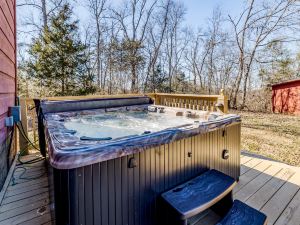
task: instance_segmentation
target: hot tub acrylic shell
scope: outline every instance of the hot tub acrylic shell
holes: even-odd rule
[[[132,148],[123,155],[115,156],[85,165],[66,168],[59,168],[51,163],[51,154],[53,143],[46,124],[45,128],[46,134],[48,159],[50,163],[50,182],[52,190],[54,190],[55,214],[57,224],[131,224],[157,224],[161,215],[159,208],[159,197],[161,193],[189,179],[210,168],[216,169],[237,179],[240,174],[240,120],[235,119],[219,126],[213,126],[209,129],[203,130],[197,134],[193,133],[163,142],[141,148]],[[224,149],[229,150],[229,159],[223,159],[222,155]]]

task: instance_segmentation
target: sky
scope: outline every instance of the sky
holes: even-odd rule
[[[219,6],[226,17],[229,13],[233,16],[236,16],[242,11],[243,7],[243,2],[246,0],[178,0],[176,1],[183,2],[186,8],[186,12],[185,19],[184,23],[188,26],[195,29],[203,27],[206,25],[208,17],[210,17],[215,7]],[[72,5],[72,1],[76,2],[75,3],[76,7],[74,7],[74,11],[75,17],[79,19],[80,22],[83,26],[87,24],[89,18],[89,14],[87,10],[84,6],[85,4],[84,0],[75,0],[77,1],[71,0],[70,1]],[[19,21],[18,22],[18,26],[19,30],[26,31],[26,27],[22,26],[21,20],[24,15],[29,12],[33,12],[35,14],[31,7],[17,7],[17,13]],[[30,42],[30,38],[27,34],[25,36],[20,34],[19,39],[21,41]],[[124,0],[109,0],[110,4],[117,5],[119,4]],[[35,17],[38,15],[34,15]]]
[[[244,0],[178,0],[176,1],[183,2],[186,8],[186,12],[185,19],[184,23],[189,26],[196,29],[199,27],[205,26],[208,17],[210,17],[215,7],[219,6],[226,17],[230,13],[231,15],[236,16],[242,11],[243,7]],[[76,17],[77,15],[83,24],[88,17],[88,11],[83,7],[84,3],[84,0],[81,0],[81,5],[74,9]],[[123,0],[109,0],[114,5],[118,5]]]
[[[243,7],[243,0],[185,0],[187,1],[180,0],[183,2],[187,9],[187,11],[185,19],[185,23],[189,26],[191,26],[197,28],[205,25],[207,18],[211,16],[214,9],[217,6],[221,8],[224,14],[224,16],[226,16],[230,13],[231,15],[236,16],[242,11]]]
[[[210,17],[215,7],[219,6],[226,17],[229,13],[233,16],[236,16],[242,11],[243,7],[243,2],[246,0],[175,0],[183,3],[186,8],[186,12],[185,19],[183,23],[189,27],[195,30],[199,28],[204,28],[206,25],[208,17]],[[20,46],[28,46],[32,39],[32,34],[30,31],[35,28],[24,26],[24,18],[28,18],[31,14],[36,20],[40,15],[30,6],[25,6],[21,7],[17,7],[17,25],[18,33],[17,38],[20,50]],[[89,21],[89,13],[86,8],[86,0],[69,0],[70,4],[76,7],[73,7],[74,17],[80,21],[80,27],[82,28],[88,25]],[[109,3],[115,6],[117,6],[125,0],[108,0]],[[26,48],[22,48],[23,54],[26,58],[27,52]],[[18,1],[22,2],[21,0]]]
[[[206,28],[207,24],[208,18],[212,16],[213,11],[216,7],[220,8],[225,18],[230,14],[234,18],[238,17],[243,10],[246,0],[173,0],[178,1],[183,3],[186,9],[184,24],[196,31],[199,28]],[[79,27],[84,27],[88,24],[90,15],[85,6],[86,5],[85,0],[69,0],[70,4],[75,5],[74,9],[73,7],[74,17],[80,20],[81,26]],[[27,29],[26,26],[22,26],[21,19],[26,13],[30,12],[34,12],[31,7],[23,7],[17,8],[18,22],[18,29],[23,31]],[[29,43],[31,42],[31,35],[25,34],[21,35],[19,32],[18,38],[18,42]],[[109,3],[115,6],[119,6],[118,5],[125,0],[108,0]],[[292,45],[287,44],[290,50],[294,49],[294,43],[290,44]],[[35,17],[38,15],[34,15]]]

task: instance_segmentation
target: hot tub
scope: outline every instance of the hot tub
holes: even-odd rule
[[[45,136],[46,146],[41,142],[41,150],[45,147],[50,169],[50,184],[54,192],[53,199],[55,203],[55,217],[57,224],[101,224],[108,225],[133,224],[137,225],[152,224],[158,224],[160,214],[159,209],[159,194],[199,174],[208,169],[214,168],[238,179],[240,172],[240,116],[228,114],[227,115],[177,108],[154,106],[151,99],[146,97],[138,97],[103,99],[95,99],[75,101],[48,101],[36,102],[39,107],[40,137]]]

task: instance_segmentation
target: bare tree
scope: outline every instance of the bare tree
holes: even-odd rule
[[[194,92],[197,92],[196,78],[199,78],[201,92],[210,94],[214,93],[218,93],[221,88],[228,82],[233,66],[233,62],[231,58],[232,54],[230,51],[230,39],[227,31],[223,29],[224,25],[224,20],[220,9],[216,7],[213,12],[212,17],[208,19],[207,27],[205,28],[195,36],[191,35],[191,43],[189,47],[186,51],[186,60],[188,70],[192,72],[193,76],[193,80]]]
[[[238,17],[229,16],[224,18],[222,10],[216,7],[205,25],[196,31],[184,23],[186,10],[183,1],[167,0],[123,0],[119,3],[112,4],[107,0],[88,0],[83,3],[89,14],[89,24],[87,28],[80,24],[82,31],[80,37],[88,47],[86,53],[88,60],[85,65],[85,70],[88,75],[95,78],[89,86],[97,87],[98,91],[104,94],[155,91],[157,86],[162,90],[168,92],[175,91],[214,94],[224,87],[229,91],[231,102],[234,107],[244,107],[248,101],[252,87],[269,82],[268,77],[274,77],[278,70],[271,67],[281,60],[280,55],[276,54],[272,55],[272,62],[268,62],[266,50],[270,54],[270,47],[280,43],[284,52],[287,48],[286,43],[299,43],[299,37],[291,32],[300,32],[299,0],[253,0],[245,1],[245,7]],[[31,37],[35,37],[47,27],[50,19],[67,0],[19,0],[17,6],[23,10],[19,19],[19,30],[21,42],[27,43],[31,42]],[[18,56],[20,61],[26,60],[26,44],[19,44],[23,54]],[[299,58],[292,56],[289,67],[299,68]],[[281,73],[293,73],[290,77],[299,76],[299,69],[292,69]],[[76,1],[70,1],[72,7],[77,8]],[[22,68],[23,75],[27,78],[26,71]],[[153,85],[163,81],[163,85]]]
[[[134,93],[138,91],[138,66],[141,61],[140,60],[139,52],[142,47],[142,44],[145,38],[150,18],[154,10],[158,0],[129,0],[131,1],[124,2],[123,6],[117,10],[112,8],[112,18],[118,22],[123,32],[124,46],[126,48],[128,63],[130,68],[131,74],[131,91]]]
[[[103,52],[103,47],[104,49],[103,43],[103,39],[102,34],[104,31],[104,13],[106,9],[107,0],[88,0],[87,2],[87,6],[92,17],[92,19],[95,25],[95,41],[96,61],[96,70],[97,84],[100,89],[104,89],[104,82],[103,71],[101,67],[102,66],[101,61],[101,55]]]
[[[216,7],[213,11],[213,16],[209,19],[208,28],[208,36],[207,43],[209,51],[208,52],[208,56],[207,61],[208,67],[207,82],[208,94],[211,94],[213,90],[212,84],[213,80],[214,79],[217,72],[216,65],[216,57],[217,59],[216,53],[217,49],[220,45],[225,43],[227,37],[226,36],[225,32],[222,31],[222,25],[223,20],[222,15],[220,8]]]
[[[230,15],[229,19],[233,27],[235,38],[239,51],[239,63],[238,73],[230,97],[232,100],[232,106],[237,109],[237,99],[242,80],[244,79],[242,104],[241,105],[241,109],[245,106],[247,91],[247,84],[255,57],[260,48],[267,45],[272,42],[285,40],[288,37],[284,37],[280,39],[271,38],[274,34],[291,28],[296,25],[294,18],[299,16],[299,8],[297,5],[297,0],[277,0],[270,3],[264,1],[261,5],[254,0],[251,0],[246,8],[235,21]]]
[[[181,32],[183,30],[180,30],[182,21],[183,21],[186,10],[184,5],[176,2],[172,2],[171,9],[170,7],[169,22],[167,28],[165,42],[165,49],[166,49],[165,53],[166,57],[167,67],[169,82],[169,91],[172,92],[172,79],[179,70],[179,64],[181,59],[184,55],[184,51],[187,45],[188,40],[187,37],[187,33]]]
[[[59,9],[65,2],[65,0],[23,0],[18,2],[17,6],[18,8],[27,7],[37,10],[40,14],[42,19],[42,23],[41,24],[36,21],[35,22],[33,17],[27,18],[27,22],[25,22],[26,25],[30,25],[39,28],[40,30],[43,29],[47,28],[48,24],[49,17],[56,13]]]
[[[198,34],[194,35],[191,35],[190,44],[185,53],[186,69],[192,73],[193,75],[193,79],[194,93],[198,93],[197,86],[197,78],[199,79],[200,91],[204,91],[205,87],[204,80],[204,71],[206,59],[208,55],[210,50],[209,46],[205,43],[205,36],[206,35],[199,31],[198,30]]]
[[[148,36],[146,41],[148,45],[147,51],[149,56],[148,61],[147,72],[145,80],[144,89],[148,86],[148,81],[153,82],[154,77],[154,73],[160,53],[161,53],[161,47],[163,43],[165,36],[167,28],[169,17],[169,13],[171,5],[171,0],[167,0],[163,6],[162,4],[162,10],[161,10],[154,14],[154,18],[152,23],[150,22],[149,21]],[[154,87],[153,85],[152,90],[152,92],[155,92]],[[150,75],[152,75],[152,79],[150,79]]]

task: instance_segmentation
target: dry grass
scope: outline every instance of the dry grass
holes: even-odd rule
[[[233,112],[241,115],[242,119],[242,149],[255,153],[280,161],[284,162],[291,165],[300,166],[300,117],[276,114],[257,113],[247,112]]]

